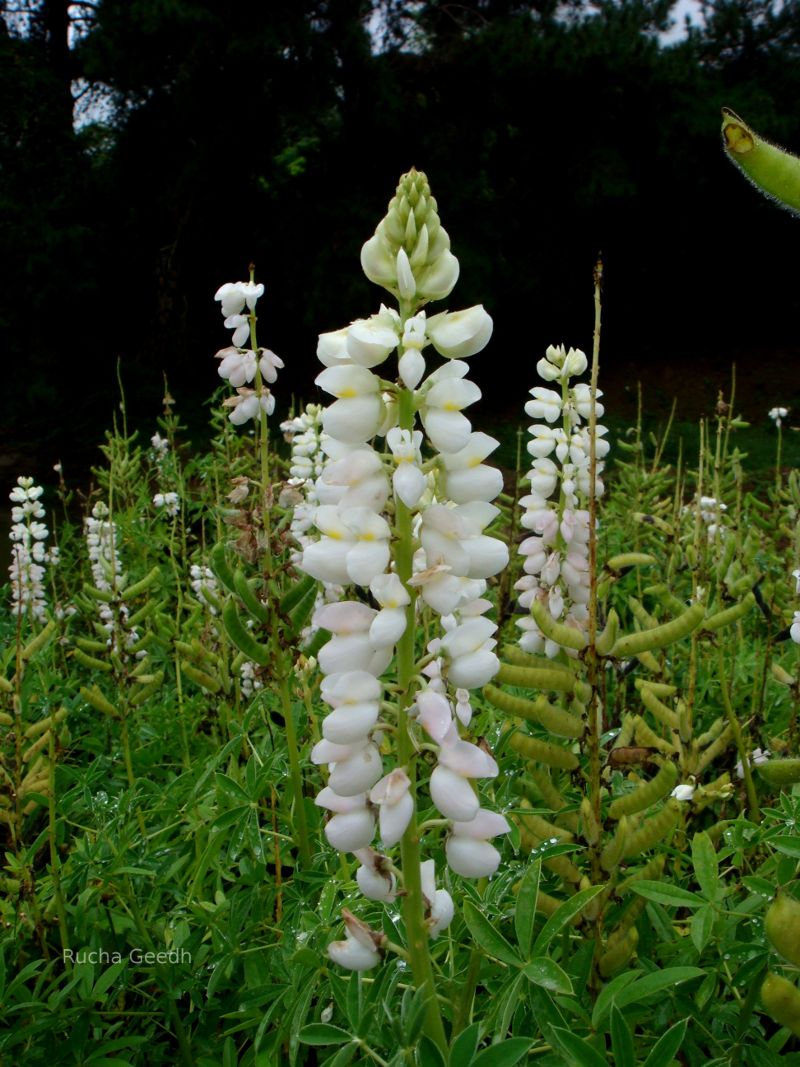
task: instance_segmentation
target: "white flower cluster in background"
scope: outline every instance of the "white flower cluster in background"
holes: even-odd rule
[[[544,603],[553,618],[583,632],[587,629],[590,588],[589,553],[590,434],[591,388],[585,383],[570,384],[570,379],[581,375],[588,367],[584,352],[571,348],[566,352],[563,346],[550,346],[536,367],[540,377],[561,387],[557,390],[538,386],[530,390],[533,399],[525,403],[526,414],[539,421],[529,428],[530,439],[526,447],[534,462],[526,476],[532,491],[519,502],[525,509],[521,522],[533,534],[521,543],[519,552],[524,556],[524,576],[516,582],[520,606],[528,611],[536,600]],[[519,643],[524,650],[553,658],[560,652],[560,645],[544,636],[531,615],[517,621],[522,633]],[[600,476],[610,446],[605,438],[606,428],[598,424],[595,429],[596,478],[594,490],[597,498],[605,490]],[[604,407],[596,401],[596,418],[602,417]]]
[[[468,689],[485,685],[500,667],[494,650],[496,624],[485,617],[487,580],[507,565],[506,544],[484,532],[499,511],[491,502],[502,489],[502,475],[483,463],[499,442],[475,431],[462,411],[481,397],[479,388],[467,379],[467,359],[483,349],[492,334],[492,320],[482,306],[429,316],[419,306],[450,293],[459,272],[424,176],[413,172],[403,178],[387,215],[361,253],[365,273],[400,299],[400,312],[382,305],[376,314],[320,336],[317,355],[325,367],[315,383],[335,399],[322,413],[324,467],[314,482],[316,539],[306,541],[300,567],[321,582],[362,591],[317,610],[314,622],[334,635],[318,652],[322,697],[331,709],[322,723],[323,739],[312,749],[312,761],[329,767],[328,783],[315,802],[332,813],[324,829],[331,846],[359,857],[358,885],[370,899],[392,900],[396,892],[396,869],[384,853],[399,843],[415,811],[406,767],[385,768],[381,751],[385,705],[382,675],[393,661],[396,644],[405,634],[412,597],[442,617],[443,636],[430,650],[436,658],[426,671],[430,680],[411,710],[438,749],[438,763],[429,783],[432,801],[452,826],[446,849],[449,866],[459,874],[475,878],[493,874],[501,857],[488,840],[510,829],[502,816],[481,809],[471,781],[497,775],[497,765],[488,751],[461,739],[447,686],[457,687],[456,715],[466,725],[471,714]],[[454,911],[448,891],[436,889],[432,861],[422,864],[427,926],[432,937],[446,927]],[[330,955],[348,967],[349,954],[371,967],[369,945],[350,932]],[[405,585],[397,573],[399,552],[411,553],[411,530],[419,545],[413,559],[414,577]],[[388,387],[384,363],[396,356],[398,386]],[[426,377],[431,350],[445,360]],[[405,534],[397,529],[399,510],[406,516]],[[377,828],[383,853],[371,848]],[[426,443],[434,456],[423,460]]]
[[[58,561],[58,547],[46,548],[46,540],[49,535],[49,530],[44,522],[45,510],[40,500],[44,489],[34,484],[33,477],[17,477],[17,484],[10,492],[12,526],[9,535],[11,542],[11,563],[9,570],[14,615],[27,616],[42,622],[46,617],[47,605],[44,584],[47,564],[56,565]]]
[[[251,315],[254,321],[256,302],[264,292],[264,285],[250,282],[223,283],[215,295],[215,300],[220,301],[225,327],[233,329],[232,344],[216,353],[216,358],[222,360],[217,372],[236,389],[236,395],[228,398],[223,402],[224,406],[232,409],[228,419],[235,425],[240,426],[252,419],[258,419],[262,409],[268,416],[274,412],[275,400],[268,386],[276,382],[278,369],[283,368],[284,363],[274,352],[260,347],[255,351],[244,347],[252,336]],[[246,306],[249,314],[243,314]],[[255,389],[250,386],[255,381]]]
[[[219,597],[219,588],[217,580],[210,567],[200,564],[192,564],[190,568],[190,585],[196,597],[212,615],[217,615],[217,609],[212,600]],[[211,599],[203,594],[207,591],[210,595]]]
[[[172,491],[164,493],[156,493],[153,497],[153,503],[159,511],[163,510],[167,516],[174,518],[180,513],[181,505],[179,493]]]
[[[169,452],[170,445],[168,439],[163,437],[157,432],[151,436],[151,446],[153,457],[156,463],[160,465],[164,460]]]
[[[725,513],[728,507],[725,503],[712,496],[701,495],[696,498],[694,504],[686,504],[681,511],[693,519],[697,513],[705,526],[709,542],[713,542],[717,537],[724,538],[727,533],[727,528],[724,523]]]
[[[777,428],[780,428],[784,419],[788,416],[789,411],[786,407],[776,406],[771,409],[768,413],[769,418],[771,418],[775,424]]]
[[[110,519],[108,506],[100,500],[92,509],[92,515],[84,519],[84,533],[90,564],[93,583],[96,589],[113,594],[117,593],[123,577],[122,567],[117,547],[118,531],[115,523]],[[102,628],[107,635],[107,646],[122,653],[139,641],[139,633],[134,629],[127,630],[124,626],[130,614],[128,606],[115,595],[111,601],[98,601],[98,609]],[[119,647],[119,635],[124,635],[124,648]],[[147,652],[136,652],[137,659],[143,657]]]

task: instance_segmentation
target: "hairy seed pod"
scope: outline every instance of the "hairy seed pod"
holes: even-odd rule
[[[216,577],[227,590],[231,594],[236,592],[234,577],[233,573],[227,561],[226,546],[224,542],[220,542],[214,546],[209,554],[209,562],[211,569]]]
[[[636,716],[634,735],[636,744],[657,749],[665,755],[670,756],[677,754],[678,750],[675,744],[667,741],[654,732],[650,727],[640,716]]]
[[[531,766],[529,770],[530,776],[546,806],[556,813],[554,820],[559,826],[563,826],[574,834],[578,829],[578,813],[574,811],[566,811],[567,803],[552,780],[550,770],[546,768],[539,768]]]
[[[198,668],[191,664],[181,661],[181,670],[183,674],[200,687],[214,694],[218,693],[222,688],[222,682],[217,678]]]
[[[720,734],[726,724],[726,719],[723,717],[718,717],[711,725],[707,731],[697,737],[696,741],[698,748],[703,748],[715,740]]]
[[[525,758],[564,770],[575,770],[579,765],[579,760],[575,754],[560,746],[542,741],[522,732],[515,730],[509,741],[510,746]],[[506,724],[506,728],[511,728],[511,724]]]
[[[558,671],[569,676],[574,679],[574,674],[570,667],[555,660],[551,660],[545,657],[526,652],[516,644],[508,644],[503,647],[503,660],[515,666]]]
[[[758,773],[767,783],[773,786],[783,786],[790,785],[800,782],[800,759],[771,759],[764,763],[757,766]]]
[[[633,739],[636,717],[628,713],[623,715],[620,731],[614,741],[614,748],[621,747],[627,747]]]
[[[542,840],[556,837],[562,842],[571,842],[575,836],[569,831],[557,826],[535,813],[528,813],[518,817],[526,829],[530,834]],[[527,807],[524,801],[521,807]]]
[[[595,845],[599,842],[601,835],[601,828],[598,821],[591,803],[588,797],[584,797],[580,806],[580,812],[584,839],[590,845]]]
[[[604,629],[597,637],[595,643],[595,648],[598,654],[604,656],[609,654],[618,637],[619,629],[619,617],[615,609],[611,608],[608,615]]]
[[[98,671],[109,672],[112,670],[112,665],[105,661],[89,655],[79,648],[73,648],[71,652],[71,656],[84,666]]]
[[[619,572],[631,567],[652,565],[656,563],[656,558],[650,554],[634,552],[629,552],[616,555],[610,558],[606,562],[607,569],[615,572]]]
[[[159,601],[151,599],[122,623],[126,629],[131,630],[137,627],[141,622],[150,617],[160,610],[164,605],[165,601]]]
[[[642,702],[660,724],[670,730],[675,730],[678,726],[678,718],[675,711],[662,702],[651,688],[644,684],[637,684]]]
[[[800,992],[792,982],[785,978],[770,972],[766,977],[761,988],[761,996],[763,1005],[766,1011],[776,1022],[792,1031],[795,1035],[800,1036]]]
[[[634,684],[638,691],[643,686],[660,699],[674,696],[678,691],[677,687],[672,685],[645,678],[637,678]]]
[[[252,585],[241,570],[237,569],[233,575],[236,592],[245,608],[256,622],[267,623],[270,619],[270,612],[268,606],[260,601]]]
[[[161,688],[164,678],[164,672],[160,671],[155,674],[150,682],[141,689],[135,692],[130,698],[130,703],[135,706],[139,706],[144,703]]]
[[[675,763],[667,761],[661,767],[657,774],[648,782],[639,786],[627,794],[616,798],[609,807],[608,813],[611,818],[617,819],[624,815],[631,815],[645,810],[672,791],[678,780],[678,769]]]
[[[659,812],[647,819],[635,830],[629,834],[625,847],[624,854],[627,859],[636,857],[660,842],[665,841],[671,836],[677,826],[679,815],[680,805],[676,800],[670,799]]]
[[[709,765],[728,749],[732,735],[732,729],[729,723],[726,723],[720,734],[712,743],[707,746],[697,760],[696,769],[692,772],[698,775]]]
[[[755,606],[756,600],[754,593],[749,592],[743,600],[731,607],[707,617],[703,623],[703,630],[714,631],[742,618]]]
[[[6,726],[10,726],[14,724],[14,718],[10,715],[4,712],[0,712],[0,725]]]
[[[37,736],[45,730],[49,729],[53,722],[57,724],[64,720],[68,714],[67,709],[62,707],[57,712],[29,725],[24,731],[23,736],[30,740]],[[9,725],[14,721],[10,720]]]
[[[731,596],[736,597],[742,596],[753,588],[757,584],[759,577],[756,572],[749,572],[737,580],[729,584],[728,587]],[[772,529],[771,522],[768,528]]]
[[[496,707],[508,714],[537,723],[556,736],[568,738],[579,738],[583,733],[585,728],[582,719],[570,714],[562,709],[550,704],[544,696],[540,696],[534,701],[510,694],[492,685],[486,685],[483,691],[486,698]]]
[[[583,875],[565,854],[542,858],[542,865],[557,875],[565,885],[578,885]],[[540,847],[545,839],[541,838],[527,831],[524,826],[520,826],[520,839],[523,846],[532,853]]]
[[[636,882],[643,880],[659,880],[666,862],[666,856],[662,853],[660,853],[650,859],[645,865],[618,884],[615,891],[618,897],[622,897],[629,893],[632,885]]]
[[[574,692],[576,679],[570,672],[557,669],[543,669],[535,667],[512,665],[502,663],[495,679],[502,683],[523,688],[557,691],[562,691],[568,693]]]
[[[121,718],[119,711],[102,693],[96,685],[90,688],[84,687],[80,687],[80,693],[89,704],[97,710],[104,714],[117,718]]]
[[[700,625],[705,615],[705,607],[700,601],[690,607],[681,615],[667,623],[620,638],[612,651],[613,655],[620,658],[667,646],[687,636]]]
[[[233,642],[245,655],[249,659],[262,666],[267,666],[272,658],[272,649],[267,646],[259,644],[242,622],[237,610],[235,602],[231,596],[226,601],[223,611],[222,618],[227,634]]]
[[[132,599],[148,590],[153,585],[157,582],[160,575],[160,568],[156,564],[144,578],[122,590],[119,595],[124,600]]]
[[[562,905],[565,901],[553,897],[539,889],[536,905],[536,910],[549,917]],[[575,915],[570,921],[569,925],[576,926],[580,923],[580,915]]]
[[[606,872],[611,873],[619,864],[623,858],[629,831],[629,824],[627,816],[623,814],[619,820],[615,834],[605,845],[600,856],[600,865]]]
[[[766,936],[777,952],[796,966],[800,967],[800,902],[785,893],[779,893],[766,912],[764,928]]]
[[[582,631],[558,622],[553,618],[548,609],[541,601],[534,601],[531,607],[531,613],[535,622],[544,635],[562,647],[580,651],[586,648],[587,644],[586,638]]]
[[[642,603],[635,596],[629,596],[628,600],[628,604],[634,617],[642,629],[654,629],[658,624],[658,620],[647,611]]]
[[[723,146],[728,157],[761,192],[795,214],[800,213],[800,159],[784,149],[763,139],[734,112],[727,108],[722,108],[722,127]]]
[[[608,946],[600,957],[598,966],[601,975],[607,978],[619,971],[630,961],[636,949],[639,937],[637,929],[634,925],[623,937],[608,942]]]
[[[776,663],[771,663],[771,670],[773,677],[778,683],[788,687],[796,684],[796,678],[788,673],[783,667]]]
[[[648,651],[636,653],[636,658],[643,667],[655,674],[662,674],[662,668],[658,661],[652,653]]]
[[[647,587],[642,591],[647,595],[655,596],[666,609],[674,614],[679,614],[683,612],[686,607],[685,603],[678,599],[665,584],[660,583]]]

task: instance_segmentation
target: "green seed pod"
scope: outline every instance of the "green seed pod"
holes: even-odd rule
[[[555,735],[568,738],[578,738],[584,733],[584,723],[581,719],[549,703],[545,697],[541,696],[534,701],[510,694],[492,685],[487,685],[482,692],[494,706],[508,714],[537,723]]]
[[[636,658],[643,667],[655,674],[662,674],[662,669],[658,661],[653,655],[652,652],[646,651],[635,654]]]
[[[660,583],[647,587],[643,591],[645,594],[655,596],[664,607],[671,612],[675,614],[681,614],[685,609],[685,603],[679,600],[664,583]]]
[[[84,651],[88,653],[97,653],[95,652],[105,653],[108,646],[106,642],[85,638],[78,636],[75,640],[76,645]]]
[[[676,713],[661,701],[652,689],[637,679],[636,686],[639,691],[642,702],[660,724],[671,730],[677,729],[678,721]]]
[[[732,734],[732,728],[728,722],[715,741],[708,745],[699,757],[697,763],[696,769],[694,773],[698,775],[721,754],[726,751],[729,746]]]
[[[575,770],[579,765],[579,761],[577,756],[563,747],[540,740],[515,729],[509,740],[510,746],[521,755],[528,759],[553,767],[566,770]],[[510,728],[511,724],[506,723],[506,728]]]
[[[545,605],[539,601],[534,601],[531,607],[531,613],[535,622],[545,636],[563,648],[569,648],[580,652],[587,647],[587,641],[585,635],[580,631],[572,627],[558,622],[553,618]]]
[[[84,666],[94,670],[98,670],[109,673],[112,669],[112,665],[106,661],[100,660],[95,657],[89,655],[77,647],[71,650],[71,656]]]
[[[630,961],[636,949],[639,937],[637,928],[633,925],[624,936],[614,940],[609,939],[607,950],[600,957],[598,966],[601,975],[607,978],[619,971]]]
[[[209,555],[209,564],[215,576],[230,593],[236,593],[234,577],[233,573],[227,561],[226,550],[226,543],[220,542],[214,546]]]
[[[23,647],[20,653],[20,658],[24,661],[28,660],[47,644],[50,639],[55,633],[57,628],[57,624],[54,620],[50,620],[42,630],[29,642]]]
[[[649,860],[644,866],[621,882],[616,886],[616,894],[621,897],[629,893],[632,884],[638,881],[645,880],[659,880],[666,862],[666,857],[662,852]]]
[[[520,820],[531,835],[543,840],[555,837],[564,842],[570,842],[575,838],[572,833],[550,822],[537,814],[531,813],[519,816]]]
[[[233,598],[229,597],[226,601],[222,617],[226,632],[234,644],[250,659],[262,666],[268,665],[272,657],[272,650],[267,646],[259,644],[241,621]]]
[[[634,617],[642,629],[646,630],[653,629],[658,625],[658,620],[647,611],[642,603],[635,596],[628,596],[628,605]]]
[[[761,192],[795,214],[800,213],[800,159],[785,150],[763,139],[729,108],[723,108],[722,136],[724,148],[728,157]]]
[[[609,611],[605,627],[597,637],[595,643],[595,648],[598,654],[603,656],[608,655],[616,642],[619,631],[619,618],[617,612],[613,608]]]
[[[601,829],[598,821],[596,817],[591,803],[588,797],[584,797],[580,806],[580,813],[584,839],[590,845],[595,845],[599,842],[601,834]]]
[[[212,693],[218,693],[222,688],[222,682],[218,679],[201,670],[189,663],[181,661],[181,669],[183,674],[196,684]]]
[[[155,614],[160,609],[164,606],[164,602],[151,599],[136,612],[125,620],[123,624],[127,630],[131,630],[138,626],[141,622]]]
[[[771,671],[774,679],[779,683],[788,687],[796,684],[796,680],[794,676],[790,675],[783,667],[776,663],[771,663]]]
[[[730,594],[734,597],[742,596],[749,591],[757,584],[759,577],[757,573],[753,572],[749,572],[736,581],[729,583],[728,587]],[[771,530],[773,526],[771,524],[767,527]]]
[[[736,540],[730,536],[723,542],[724,546],[723,553],[716,568],[716,575],[718,580],[722,580],[727,572],[733,560],[736,549]]]
[[[317,581],[309,575],[304,575],[301,580],[295,583],[292,587],[281,599],[279,603],[279,610],[282,615],[288,615],[308,594],[310,590],[316,590],[317,585]]]
[[[679,803],[671,798],[659,812],[646,820],[635,830],[629,834],[624,851],[625,857],[629,859],[636,857],[656,844],[669,838],[677,826],[679,815]]]
[[[714,631],[742,618],[755,606],[756,600],[753,593],[749,592],[743,600],[731,607],[707,617],[703,623],[703,630]]]
[[[295,635],[299,634],[308,621],[312,613],[316,603],[317,597],[317,589],[315,587],[306,592],[305,596],[294,607],[291,611],[289,616],[292,626],[292,631]]]
[[[712,724],[709,729],[699,736],[696,740],[697,746],[702,749],[715,740],[720,734],[726,724],[725,717],[718,717]]]
[[[46,729],[44,733],[24,752],[22,758],[24,762],[28,762],[49,743],[51,734],[50,730]]]
[[[233,578],[236,592],[247,611],[256,622],[267,623],[270,619],[269,607],[260,600],[256,594],[254,589],[241,570],[237,569],[233,574]]]
[[[82,587],[85,594],[94,600],[106,603],[111,603],[117,594],[111,590],[101,590],[84,582]]]
[[[690,607],[679,617],[667,623],[620,638],[611,652],[616,658],[623,658],[643,652],[665,647],[687,636],[700,625],[705,615],[705,607],[700,601]]]
[[[672,791],[678,781],[678,769],[676,764],[671,761],[667,761],[663,764],[658,772],[650,781],[639,786],[629,793],[615,799],[611,804],[608,811],[609,816],[614,819],[644,811]]]
[[[577,832],[578,826],[578,812],[562,810],[567,807],[567,802],[553,782],[549,769],[530,767],[530,779],[547,807],[557,814],[554,819],[559,825],[563,825],[573,833]]]
[[[623,814],[620,817],[615,835],[605,844],[600,856],[600,865],[606,872],[611,873],[619,864],[623,858],[629,830],[629,824],[627,816]]]
[[[56,725],[65,719],[68,713],[67,709],[61,707],[56,713],[29,725],[24,731],[24,736],[30,740],[49,728],[55,721]]]
[[[84,687],[80,687],[80,693],[89,704],[97,710],[103,713],[119,719],[121,716],[117,708],[107,700],[96,685],[90,688]]]
[[[757,766],[757,772],[770,786],[781,786],[792,785],[800,781],[800,759],[771,759]]]
[[[146,650],[151,645],[155,639],[155,635],[152,631],[148,631],[136,642],[126,647],[126,651],[134,655],[139,652]]]
[[[160,575],[160,569],[156,564],[146,576],[139,581],[121,591],[119,595],[122,599],[127,600],[132,599],[148,590],[158,579]]]
[[[655,748],[663,754],[669,756],[676,754],[678,750],[676,745],[667,741],[654,732],[650,727],[639,715],[635,717],[634,737],[637,745],[649,748]]]
[[[9,726],[14,725],[14,717],[4,712],[0,712],[0,725]]]
[[[155,674],[150,682],[134,692],[130,699],[131,704],[135,706],[139,706],[144,703],[161,688],[164,678],[164,672],[160,671]]]
[[[790,980],[772,973],[768,973],[761,987],[761,996],[763,1005],[767,1013],[779,1024],[786,1027],[796,1035],[800,1037],[800,992]]]
[[[566,855],[558,855],[542,859],[542,865],[557,874],[565,884],[572,884],[576,885],[580,883],[582,874]],[[524,826],[520,826],[520,839],[523,846],[532,852],[538,849],[545,839],[539,837],[529,832]]]
[[[779,893],[768,909],[765,918],[764,930],[768,939],[777,952],[796,966],[800,967],[800,902],[785,893]]]
[[[606,561],[606,566],[610,571],[618,572],[636,566],[647,566],[657,563],[656,558],[650,554],[634,552],[629,552],[613,556]]]
[[[674,696],[678,691],[676,686],[647,679],[638,678],[635,681],[636,688],[646,687],[652,693],[659,698]]]
[[[575,686],[575,676],[568,672],[560,669],[545,669],[501,663],[496,679],[502,683],[519,687],[573,693]]]
[[[623,748],[628,747],[633,739],[636,720],[636,717],[626,713],[623,717],[621,725],[620,731],[614,741],[614,748]]]

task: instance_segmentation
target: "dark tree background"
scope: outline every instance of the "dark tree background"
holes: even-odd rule
[[[483,301],[496,319],[492,358],[476,364],[476,376],[497,412],[519,407],[544,345],[561,341],[589,348],[592,322],[591,269],[598,249],[606,263],[603,359],[610,380],[643,378],[649,389],[729,362],[785,367],[798,350],[797,222],[756,195],[727,163],[719,146],[719,107],[729,105],[775,141],[800,148],[800,0],[720,0],[703,4],[705,24],[675,43],[662,43],[673,10],[669,0],[463,0],[459,3],[376,0],[6,0],[0,22],[0,214],[4,236],[0,313],[6,380],[2,403],[4,445],[56,452],[100,439],[116,400],[116,360],[120,358],[133,417],[156,417],[165,371],[183,417],[200,425],[204,400],[217,382],[213,352],[228,341],[212,294],[222,282],[244,277],[251,258],[266,285],[259,337],[286,360],[277,391],[282,412],[291,393],[313,396],[316,334],[378,309],[379,293],[359,274],[358,251],[385,209],[400,173],[414,165],[427,172],[463,270],[451,307]],[[73,124],[73,96],[95,102],[77,133]]]

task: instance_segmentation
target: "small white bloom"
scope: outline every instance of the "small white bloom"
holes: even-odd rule
[[[679,801],[684,802],[690,801],[694,795],[695,789],[694,785],[687,783],[681,783],[674,788],[670,795]]]

